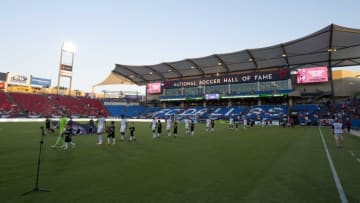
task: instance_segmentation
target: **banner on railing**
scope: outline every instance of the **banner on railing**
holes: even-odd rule
[[[39,86],[47,88],[50,87],[51,83],[51,80],[50,79],[46,79],[37,77],[31,76],[31,80],[30,84],[32,85]]]
[[[10,84],[18,85],[22,85],[26,86],[29,85],[30,79],[29,81],[29,76],[20,75],[11,73],[8,73],[7,79],[7,83]]]

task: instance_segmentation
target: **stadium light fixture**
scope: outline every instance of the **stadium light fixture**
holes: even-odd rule
[[[71,42],[64,42],[63,45],[62,49],[65,51],[73,53],[76,52],[76,48],[75,44],[74,44]]]
[[[217,65],[220,66],[223,64],[220,62],[218,62]]]
[[[287,56],[284,52],[282,55],[282,57],[286,57]]]
[[[330,48],[329,47],[328,52],[336,52],[337,51],[336,48]]]
[[[254,60],[251,58],[249,58],[248,61],[251,62]]]

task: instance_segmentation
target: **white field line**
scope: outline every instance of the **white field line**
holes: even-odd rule
[[[323,134],[320,127],[319,128],[320,134],[325,150],[329,163],[331,171],[332,171],[333,177],[338,191],[340,199],[342,203],[348,203],[348,201],[347,199],[344,191],[339,178],[338,176],[335,168],[330,154],[328,150],[328,148],[325,141]]]
[[[357,160],[360,164],[360,158],[357,158]]]

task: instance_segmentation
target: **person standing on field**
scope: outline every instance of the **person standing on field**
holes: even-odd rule
[[[129,140],[130,142],[135,141],[136,141],[135,134],[134,136],[135,127],[133,121],[130,125],[129,129],[130,133],[130,137]]]
[[[343,147],[344,143],[342,142],[344,142],[343,135],[344,127],[342,123],[336,118],[334,123],[332,125],[333,134],[335,138],[337,148],[339,148]]]
[[[189,129],[190,125],[190,121],[191,122],[189,118],[188,120],[187,116],[184,120],[185,128],[185,134],[186,136],[190,134],[190,127]]]
[[[115,144],[115,125],[114,121],[111,121],[111,122],[110,126],[107,127],[107,131],[108,135],[107,140],[107,144],[110,144],[112,139],[112,144]]]
[[[59,134],[57,139],[54,145],[50,146],[53,148],[60,147],[64,145],[64,134],[63,134],[65,130],[67,122],[68,122],[68,120],[65,115],[66,114],[62,114],[61,118],[59,120],[58,124],[59,130]]]
[[[175,121],[173,127],[173,132],[175,139],[177,137],[178,129],[177,121]]]
[[[158,119],[157,126],[157,137],[160,138],[162,131],[162,124],[160,120],[161,119]]]
[[[210,132],[211,126],[211,120],[209,116],[206,120],[206,131],[209,132]]]
[[[120,131],[121,141],[125,141],[123,140],[126,138],[125,131],[126,133],[127,123],[127,119],[125,119],[124,115],[121,115],[120,126]]]
[[[105,124],[105,118],[101,115],[103,114],[99,113],[99,116],[97,120],[97,125],[98,123],[97,130],[98,138],[98,142],[97,144],[101,145],[103,141],[102,138],[103,128],[104,130]]]
[[[191,120],[190,129],[191,135],[193,136],[195,132],[194,133],[195,128],[194,130],[195,126],[194,120]]]
[[[169,136],[171,136],[171,129],[172,121],[169,116],[166,120],[166,127],[168,135]]]
[[[152,137],[155,138],[156,138],[156,129],[157,123],[155,117],[153,117],[152,121],[150,126],[152,131]]]

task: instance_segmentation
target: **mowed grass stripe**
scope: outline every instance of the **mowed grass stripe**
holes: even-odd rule
[[[39,124],[5,124],[0,127],[10,136],[0,136],[1,143],[7,143],[0,151],[0,161],[5,164],[0,165],[1,183],[6,182],[6,187],[0,186],[0,202],[139,202],[337,202],[338,198],[336,190],[317,129],[300,127],[283,129],[279,127],[257,128],[234,131],[227,129],[225,125],[217,125],[215,133],[206,133],[203,125],[196,125],[196,135],[185,137],[183,124],[179,126],[179,138],[167,137],[165,131],[160,139],[152,140],[149,124],[136,123],[136,136],[138,140],[132,143],[124,142],[113,145],[96,146],[97,136],[78,136],[73,139],[77,144],[76,149],[67,151],[54,150],[49,147],[55,142],[56,136],[46,136],[45,154],[41,171],[40,186],[52,189],[52,193],[34,194],[23,197],[17,196],[33,187],[39,140]],[[359,195],[354,193],[348,200],[359,200]],[[344,180],[344,190],[347,191],[348,182]],[[15,144],[11,141],[15,138],[19,141]],[[331,141],[330,137],[326,136],[327,143]],[[338,170],[340,179],[342,171]]]

